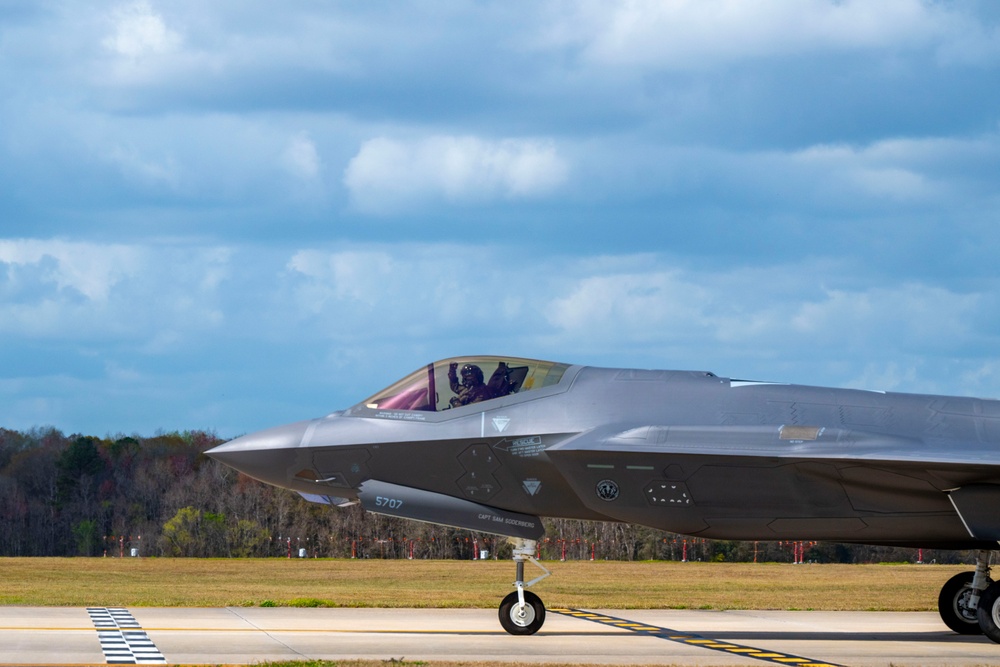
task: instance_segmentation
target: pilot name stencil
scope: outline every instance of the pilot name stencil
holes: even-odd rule
[[[494,523],[524,527],[529,528],[534,528],[537,524],[532,521],[510,517],[506,517],[488,513],[480,513],[477,519],[484,521],[491,521]]]

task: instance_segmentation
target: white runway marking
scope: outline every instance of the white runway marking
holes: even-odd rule
[[[128,610],[123,608],[88,608],[87,612],[98,631],[98,636],[101,647],[108,664],[166,664],[165,656],[159,651]]]

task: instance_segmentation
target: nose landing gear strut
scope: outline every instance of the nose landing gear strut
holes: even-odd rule
[[[545,608],[540,598],[526,589],[550,575],[550,571],[540,564],[534,556],[537,548],[537,541],[520,538],[508,538],[513,546],[513,559],[516,565],[516,579],[514,583],[516,590],[505,597],[499,606],[499,620],[504,630],[513,635],[530,635],[535,633],[541,628],[545,618]],[[528,582],[524,582],[524,561],[530,561],[544,573]]]

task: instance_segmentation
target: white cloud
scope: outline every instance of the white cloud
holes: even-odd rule
[[[938,61],[943,65],[956,65],[980,67],[991,67],[1000,62],[1000,25],[986,26],[971,17],[953,15],[945,18],[949,27],[949,38],[940,45],[937,51]],[[954,7],[961,9],[961,4]]]
[[[781,170],[796,178],[796,187],[800,189],[805,185],[814,193],[820,193],[855,205],[865,200],[876,201],[884,198],[921,205],[935,203],[954,209],[961,200],[986,184],[977,183],[978,169],[974,165],[1000,165],[1000,134],[994,133],[962,138],[937,137],[895,138],[876,141],[866,145],[822,144],[783,154],[775,154]]]
[[[991,359],[982,361],[977,365],[965,369],[961,372],[960,381],[964,393],[1000,399],[1000,359]]]
[[[860,169],[854,172],[852,177],[859,189],[874,195],[882,195],[901,200],[912,200],[916,198],[922,199],[932,192],[931,184],[921,175],[905,169],[893,169]]]
[[[281,164],[289,173],[301,179],[308,180],[317,178],[320,172],[321,162],[318,151],[314,142],[305,132],[300,132],[290,139],[281,156]]]
[[[934,388],[928,385],[922,386],[918,364],[913,364],[905,367],[896,362],[883,363],[879,362],[872,362],[866,365],[859,376],[846,382],[844,386],[862,389],[885,391],[933,392]]]
[[[347,251],[330,254],[317,251],[306,250],[297,252],[288,262],[287,268],[307,278],[307,282],[299,286],[299,303],[308,312],[321,312],[332,300],[341,300],[375,306],[379,297],[385,295],[387,285],[392,285],[403,278],[404,283],[409,276],[394,275],[394,263],[391,255],[384,251]]]
[[[179,184],[179,177],[177,165],[172,157],[166,157],[160,160],[156,160],[145,158],[135,146],[128,146],[118,145],[111,148],[106,157],[111,162],[117,166],[125,177],[140,183],[151,185],[163,185],[175,187]]]
[[[704,330],[706,323],[706,309],[712,303],[712,294],[708,289],[691,281],[679,271],[654,270],[643,273],[618,273],[581,277],[569,294],[553,297],[545,311],[549,322],[558,329],[567,332],[587,332],[590,337],[608,340],[624,336],[631,341],[685,337],[695,330]]]
[[[621,0],[613,2],[562,3],[542,42],[579,46],[586,61],[600,64],[681,69],[699,69],[752,58],[780,55],[906,47],[931,42],[948,31],[947,12],[916,0],[889,0],[885,2],[806,0],[790,3],[779,0]]]
[[[142,263],[142,253],[133,247],[119,244],[105,245],[92,243],[57,240],[0,240],[0,262],[16,268],[33,267],[41,270],[40,280],[54,285],[61,290],[72,289],[91,301],[106,302],[113,287],[137,273]]]
[[[135,59],[150,55],[160,55],[168,53],[178,48],[182,40],[178,33],[169,29],[160,15],[155,13],[150,3],[146,0],[138,0],[131,3],[119,6],[110,14],[114,31],[101,42],[107,49],[123,57]]]
[[[432,200],[442,200],[453,203],[479,202],[500,199],[519,199],[545,196],[565,182],[570,167],[551,140],[521,139],[487,140],[470,136],[435,136],[423,139],[406,141],[380,137],[364,142],[345,170],[344,181],[356,206],[364,212],[390,212],[405,206]]]
[[[287,263],[289,282],[286,286],[298,311],[294,318],[318,318],[322,327],[338,337],[397,335],[404,331],[426,335],[431,331],[453,330],[463,325],[477,325],[500,313],[509,318],[519,313],[506,295],[526,291],[534,278],[528,274],[510,275],[506,262],[500,260],[494,248],[436,244],[424,246],[354,248],[332,252],[316,250],[300,250]]]
[[[183,336],[171,332],[196,332],[220,326],[226,317],[218,301],[220,287],[229,279],[231,252],[224,247],[204,248],[87,243],[59,240],[20,239],[0,241],[0,331],[13,336],[67,340],[119,340],[123,338],[156,341],[158,346],[169,340],[183,343]]]
[[[861,291],[829,290],[823,300],[801,303],[789,322],[790,329],[819,343],[858,346],[870,349],[881,349],[895,347],[927,350],[950,345],[949,341],[973,340],[972,326],[983,296],[979,293],[963,294],[939,287],[917,283],[906,283],[888,288],[872,288]]]

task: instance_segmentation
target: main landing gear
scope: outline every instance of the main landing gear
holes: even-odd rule
[[[505,597],[499,607],[499,620],[504,630],[513,635],[530,635],[536,633],[544,623],[545,615],[545,608],[540,598],[535,594],[524,590],[552,574],[535,559],[537,541],[518,538],[508,538],[513,546],[513,559],[516,565],[516,579],[514,583],[516,590]],[[543,574],[528,582],[524,582],[524,561],[529,561],[542,570]]]
[[[938,607],[942,619],[949,628],[961,634],[984,634],[995,642],[1000,643],[1000,582],[994,582],[990,577],[990,568],[989,563],[991,552],[982,549],[977,556],[976,571],[959,573],[946,582],[939,595]]]

